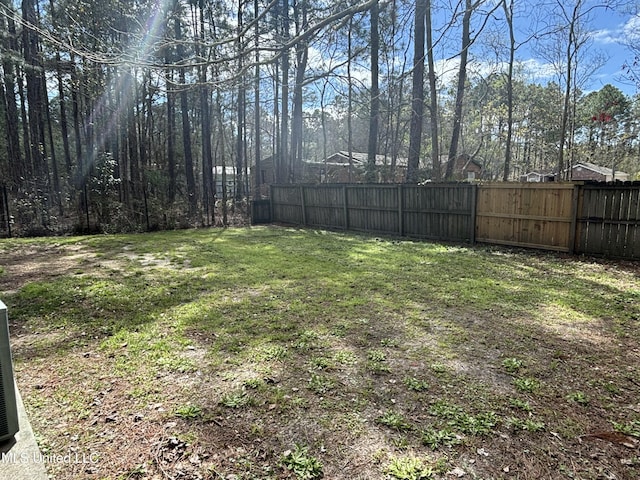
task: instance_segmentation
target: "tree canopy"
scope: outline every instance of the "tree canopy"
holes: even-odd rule
[[[263,196],[268,182],[324,181],[323,177],[305,178],[303,162],[321,162],[337,151],[368,153],[368,181],[398,181],[393,170],[409,163],[408,182],[451,178],[452,160],[464,153],[481,164],[487,180],[516,180],[528,171],[556,171],[582,159],[637,175],[640,171],[637,102],[610,84],[589,93],[584,88],[599,59],[587,40],[594,14],[606,5],[584,0],[527,3],[475,1],[457,2],[390,0],[212,0],[21,0],[0,0],[0,131],[5,145],[0,151],[0,233],[45,234],[95,230],[120,231],[229,223],[234,209],[242,209],[247,199]],[[532,79],[523,52],[545,50],[553,71],[551,77]],[[533,20],[528,31],[518,31],[513,22],[528,16]],[[387,159],[385,174],[375,173],[378,155]],[[455,82],[447,68],[457,71]]]

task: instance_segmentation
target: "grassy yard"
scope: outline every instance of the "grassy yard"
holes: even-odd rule
[[[17,380],[44,454],[74,456],[82,461],[48,462],[49,472],[57,479],[316,479],[449,479],[631,479],[640,477],[640,265],[491,247],[456,246],[279,227],[156,233],[152,234],[0,241],[0,298],[8,305]]]

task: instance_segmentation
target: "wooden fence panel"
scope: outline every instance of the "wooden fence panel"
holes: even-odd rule
[[[266,224],[271,222],[271,202],[269,199],[263,200],[253,200],[251,203],[251,221],[252,225]]]
[[[304,224],[304,212],[301,186],[291,185],[280,185],[271,187],[272,217],[273,221],[277,222],[297,224]]]
[[[578,211],[576,242],[576,251],[582,253],[624,258],[640,258],[640,186],[596,185],[586,185],[581,188]]]
[[[474,236],[474,218],[476,185],[442,184],[433,184],[422,186],[404,186],[402,190],[403,231],[405,235],[434,239],[467,242],[473,242]]]
[[[326,186],[305,186],[303,191],[304,193],[304,203],[306,210],[306,225],[334,228],[346,228],[346,222],[344,204],[344,187],[332,185]]]
[[[398,185],[348,185],[347,192],[348,225],[350,229],[355,230],[394,234],[400,234],[399,205]]]
[[[575,223],[575,209],[576,201],[573,184],[506,184],[479,185],[478,190],[476,216],[476,240],[482,242],[547,249],[559,251],[572,251],[574,235],[572,227]]]

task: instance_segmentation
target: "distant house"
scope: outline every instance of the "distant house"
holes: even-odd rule
[[[261,195],[265,196],[268,195],[270,185],[278,183],[277,178],[275,159],[275,156],[269,156],[261,159],[259,169],[255,169],[253,164],[250,173],[251,177],[251,189],[256,183],[255,175],[259,175],[259,177],[261,188]],[[302,177],[302,171],[295,171],[295,181],[305,181]],[[290,178],[282,178],[279,183],[286,183]],[[287,175],[291,173],[290,171]]]
[[[614,175],[613,168],[599,166],[588,162],[579,162],[572,167],[570,179],[576,181],[585,180],[604,181],[608,182],[615,181],[629,181],[629,174],[621,171],[616,170]]]
[[[456,158],[453,171],[453,179],[460,181],[472,181],[478,179],[480,179],[483,172],[483,167],[481,163],[471,158],[471,156],[467,154],[461,154]]]
[[[476,160],[474,160],[468,153],[463,153],[456,158],[453,167],[453,180],[462,181],[469,181],[478,180],[482,177],[483,171],[482,164]],[[446,170],[450,158],[446,155],[440,155],[441,170],[443,177]]]
[[[350,161],[348,151],[339,151],[318,162],[303,162],[303,176],[307,181],[325,183],[364,182],[366,169],[368,162],[368,153],[352,152]],[[406,175],[408,158],[399,157],[394,160],[390,156],[376,155],[375,165],[377,182],[394,183],[403,181]]]
[[[215,188],[216,196],[221,199],[223,190],[226,186],[227,197],[234,196],[236,184],[236,172],[235,167],[229,166],[224,167],[220,166],[215,166],[213,170]],[[223,171],[224,173],[224,183],[223,180]]]
[[[600,181],[604,182],[619,181],[629,181],[629,174],[621,171],[615,171],[615,179],[611,168],[599,166],[588,162],[578,162],[571,168],[570,177],[569,179],[575,181]],[[540,182],[557,181],[558,177],[557,173],[541,173],[533,171],[521,176],[520,180],[524,182]]]
[[[544,182],[553,181],[555,175],[552,173],[542,173],[534,171],[520,176],[520,182]]]

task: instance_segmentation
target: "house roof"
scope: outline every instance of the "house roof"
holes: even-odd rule
[[[456,156],[454,165],[457,171],[465,171],[471,163],[472,164],[476,165],[478,168],[483,169],[482,163],[477,160],[473,158],[467,153],[463,153]],[[442,154],[439,156],[440,160],[440,164],[444,166],[448,163],[449,159],[448,154]]]
[[[612,173],[612,168],[604,167],[588,162],[581,161],[574,165],[573,168],[580,167],[588,169],[593,171],[604,176],[611,175]],[[628,175],[628,174],[620,170],[616,170],[616,175]]]
[[[352,152],[351,157],[353,160],[354,164],[361,165],[365,165],[368,161],[368,154],[361,152]],[[385,155],[376,155],[376,165],[382,166],[383,165],[391,165],[392,161],[392,157]],[[339,151],[329,156],[328,158],[332,158],[337,156],[343,159],[345,163],[348,163],[349,155],[349,151]],[[407,166],[408,162],[408,159],[403,157],[396,157],[396,166]]]

